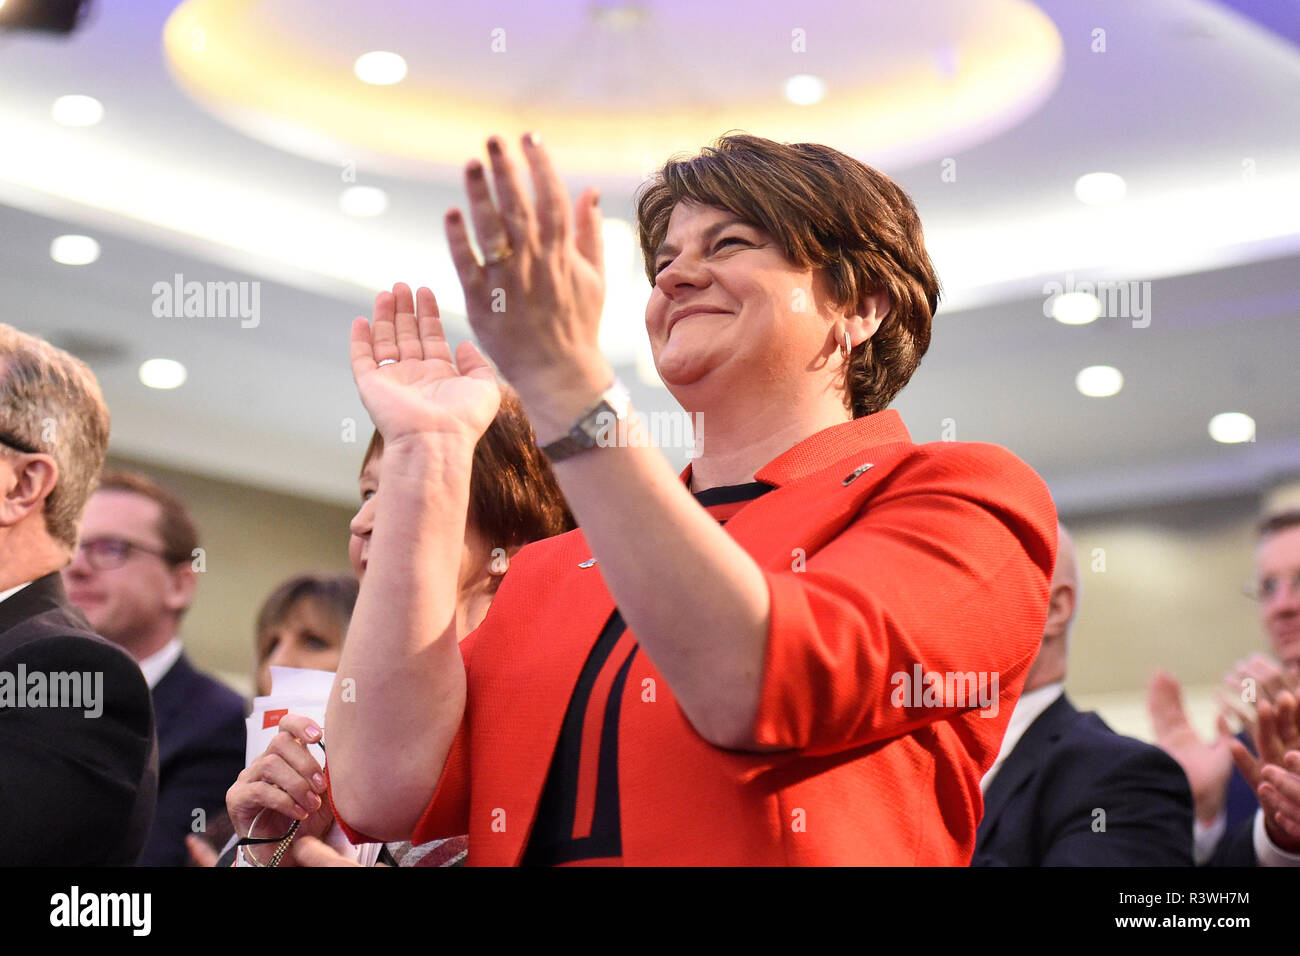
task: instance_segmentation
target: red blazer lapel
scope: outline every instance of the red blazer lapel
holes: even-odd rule
[[[472,799],[471,813],[488,819],[471,820],[471,831],[486,829],[485,846],[473,848],[484,865],[514,865],[521,861],[568,705],[591,648],[616,607],[597,566],[579,567],[593,556],[579,530],[525,548],[515,558],[496,601],[509,596],[506,589],[520,589],[516,609],[533,608],[517,617],[518,625],[475,648],[470,663],[472,726],[491,741],[472,740],[470,752],[476,792],[510,795],[496,800],[499,806],[485,807]],[[474,763],[474,752],[494,754],[491,762]]]

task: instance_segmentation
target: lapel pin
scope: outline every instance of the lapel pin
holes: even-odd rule
[[[874,466],[873,463],[864,463],[847,476],[842,483],[845,487],[848,485]]]
[[[592,567],[597,563],[597,559],[593,557],[581,563],[577,566],[583,569]]]

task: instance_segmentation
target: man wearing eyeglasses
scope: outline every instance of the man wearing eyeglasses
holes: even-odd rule
[[[1295,720],[1296,697],[1300,695],[1300,510],[1268,516],[1260,525],[1254,579],[1247,590],[1259,605],[1259,619],[1276,659],[1258,653],[1239,663],[1224,676],[1229,697],[1224,701],[1252,731],[1253,740],[1243,732],[1234,742],[1224,716],[1219,716],[1219,739],[1208,745],[1198,737],[1183,709],[1179,684],[1163,671],[1151,683],[1148,704],[1159,744],[1178,760],[1189,777],[1196,805],[1196,855],[1198,863],[1232,866],[1300,866],[1300,762],[1284,755],[1291,750],[1300,755],[1300,728]],[[1268,705],[1269,718],[1256,712],[1255,702]],[[1246,750],[1246,745],[1262,747],[1261,760]]]
[[[58,573],[76,549],[79,519],[107,449],[110,418],[95,378],[83,363],[37,338],[0,323],[0,866],[130,865],[139,859],[153,816],[157,783],[157,748],[149,689],[131,657],[92,632],[84,616],[68,600]]]
[[[63,573],[69,597],[85,614],[95,630],[135,657],[152,691],[159,739],[159,783],[157,811],[141,866],[182,866],[189,859],[184,840],[189,833],[206,828],[207,818],[223,812],[225,793],[244,767],[244,700],[218,681],[199,672],[185,656],[178,634],[180,621],[194,598],[198,577],[195,568],[198,534],[186,507],[175,495],[143,474],[114,470],[105,472],[85,509],[78,552]]]

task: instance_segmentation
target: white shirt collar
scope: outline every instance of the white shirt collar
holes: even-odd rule
[[[1064,681],[1048,684],[1022,695],[1014,708],[998,755],[993,765],[981,780],[981,790],[986,794],[995,775],[1031,724],[1064,693]]]
[[[179,658],[183,649],[179,638],[173,637],[163,648],[139,662],[139,666],[151,691],[171,668]]]
[[[2,602],[32,583],[29,581],[6,590],[0,593],[0,602]]]

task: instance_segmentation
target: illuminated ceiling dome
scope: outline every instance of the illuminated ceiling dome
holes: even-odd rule
[[[1063,42],[1051,21],[1027,0],[910,0],[906,3],[809,0],[796,6],[767,0],[661,0],[636,4],[562,0],[464,3],[406,0],[361,5],[349,0],[187,0],[171,16],[164,34],[168,63],[183,88],[212,112],[248,134],[286,150],[333,164],[352,162],[400,175],[441,178],[480,150],[489,133],[542,132],[560,169],[575,176],[638,178],[676,151],[694,151],[731,128],[780,140],[827,142],[879,166],[900,165],[949,155],[1017,124],[1049,96],[1061,74]],[[401,82],[376,86],[358,80],[353,64],[367,51],[397,52],[410,68]],[[820,79],[823,96],[801,106],[785,95],[792,76]]]

